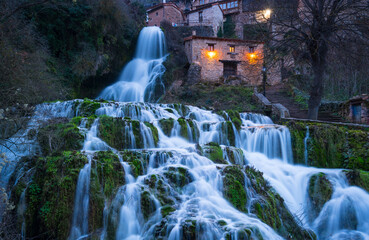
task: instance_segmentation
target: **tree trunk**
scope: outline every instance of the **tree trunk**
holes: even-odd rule
[[[313,120],[317,120],[318,116],[318,113],[323,93],[323,81],[324,67],[321,65],[313,65],[314,76],[313,81],[311,85],[310,96],[308,103],[308,118]]]
[[[321,101],[323,94],[323,88],[324,74],[326,66],[326,62],[327,48],[325,42],[321,42],[315,45],[316,49],[312,48],[310,49],[312,69],[313,69],[314,77],[311,86],[310,93],[310,97],[308,103],[308,118],[314,120],[318,120],[318,113]]]

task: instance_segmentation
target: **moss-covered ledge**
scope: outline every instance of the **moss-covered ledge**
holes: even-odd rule
[[[305,163],[305,159],[304,155],[305,147],[304,141],[307,131],[307,126],[309,129],[309,133],[310,137],[307,142],[308,165],[311,166],[326,168],[336,168],[359,169],[367,171],[369,170],[369,128],[363,125],[332,123],[325,123],[314,121],[308,121],[292,119],[281,119],[279,123],[288,127],[291,133],[292,147],[295,163]]]

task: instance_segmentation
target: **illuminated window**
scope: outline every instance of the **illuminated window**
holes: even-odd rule
[[[227,8],[230,8],[230,3],[227,3]]]
[[[214,51],[214,44],[208,44],[208,50],[210,51]]]
[[[199,3],[200,5],[204,4],[204,0],[200,0]]]
[[[229,48],[229,52],[234,53],[235,53],[235,46],[233,45],[232,44]]]
[[[238,7],[238,1],[235,2],[235,7]]]
[[[234,2],[231,2],[230,5],[231,8],[234,8]]]
[[[255,47],[251,46],[249,48],[249,53],[254,53],[255,51]]]

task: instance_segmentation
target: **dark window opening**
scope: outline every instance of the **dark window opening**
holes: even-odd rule
[[[203,22],[203,12],[199,12],[199,22]]]
[[[158,12],[156,12],[156,16],[158,16]]]
[[[254,53],[255,51],[255,47],[251,46],[249,48],[249,53]]]
[[[235,62],[223,62],[224,66],[223,76],[225,77],[238,75],[237,74],[237,63]]]
[[[214,51],[214,44],[208,44],[208,50],[210,51]]]

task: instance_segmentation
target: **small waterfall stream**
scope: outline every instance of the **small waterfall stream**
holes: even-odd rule
[[[129,62],[125,67],[118,81],[114,84],[108,87],[100,94],[99,98],[124,102],[134,102],[153,101],[157,100],[155,93],[159,87],[162,94],[165,87],[161,81],[161,77],[165,71],[165,67],[163,66],[166,56],[165,38],[163,32],[157,27],[145,27],[141,32],[138,40],[137,47],[134,59]]]

